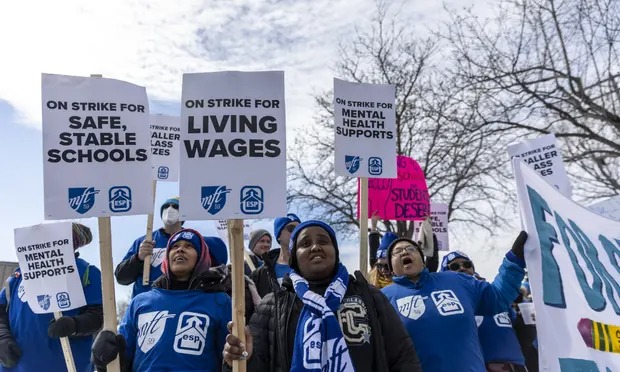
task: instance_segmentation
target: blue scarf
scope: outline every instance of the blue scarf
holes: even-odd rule
[[[291,371],[314,371],[319,372],[324,371],[355,372],[339,322],[335,315],[345,295],[349,281],[349,276],[345,267],[339,262],[337,273],[325,292],[324,297],[312,292],[309,288],[308,282],[293,270],[290,274],[297,296],[303,301],[304,305],[300,315],[295,336]]]

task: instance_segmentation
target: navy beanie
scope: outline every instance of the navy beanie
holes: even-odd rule
[[[179,208],[179,197],[171,197],[164,201],[160,208],[160,217],[163,215],[164,207],[165,206],[170,204],[175,205],[176,205],[177,209]]]
[[[392,262],[391,264],[392,253],[394,246],[398,243],[403,241],[408,242],[416,248],[420,254],[423,264],[425,260],[425,257],[422,250],[422,249],[419,244],[411,239],[407,238],[401,237],[396,236],[396,238],[392,238],[390,242],[388,243],[387,254],[388,264],[390,271],[393,271]],[[383,244],[383,241],[380,243]]]
[[[297,215],[290,213],[285,217],[279,217],[274,220],[274,232],[276,241],[278,241],[280,235],[285,226],[292,222],[296,222],[301,223],[300,219]]]
[[[317,220],[309,220],[299,224],[292,232],[289,247],[290,256],[289,259],[289,266],[297,272],[299,272],[297,263],[296,254],[297,243],[296,241],[301,231],[308,227],[313,226],[317,226],[325,230],[328,234],[330,238],[335,249],[335,253],[336,263],[340,262],[339,257],[339,252],[337,240],[336,235],[333,229],[327,224],[321,221]]]
[[[211,256],[212,262],[212,266],[219,266],[228,263],[228,250],[225,243],[221,238],[213,236],[204,236],[204,240],[209,248],[209,252]]]
[[[169,252],[171,248],[177,241],[184,240],[189,242],[193,245],[196,250],[199,258],[201,256],[202,248],[202,236],[193,232],[189,230],[182,230],[172,235],[168,243],[167,251]]]

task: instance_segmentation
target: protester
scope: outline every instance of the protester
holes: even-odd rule
[[[521,372],[527,371],[525,367],[525,362],[518,339],[513,329],[512,320],[515,314],[511,308],[506,311],[490,316],[477,316],[478,330],[479,339],[487,371],[492,372],[510,371]],[[464,253],[459,251],[453,251],[444,256],[441,266],[441,271],[453,271],[463,273],[474,277],[480,280],[484,280],[475,271],[475,266],[471,259]]]
[[[369,283],[379,289],[383,288],[392,283],[392,273],[389,267],[387,257],[387,243],[397,238],[397,235],[391,232],[387,232],[383,237],[376,254],[376,263],[369,273]]]
[[[539,370],[537,336],[537,329],[535,324],[526,324],[518,304],[523,303],[531,302],[531,294],[528,292],[529,282],[524,280],[521,287],[521,293],[517,298],[513,304],[514,313],[513,326],[523,354],[528,372],[538,372]],[[528,283],[528,286],[524,286],[524,283]]]
[[[301,221],[297,215],[293,214],[289,214],[285,217],[279,217],[274,220],[274,235],[277,241],[280,245],[280,248],[271,250],[261,256],[264,263],[262,266],[251,273],[251,278],[256,285],[259,294],[262,298],[269,293],[276,292],[279,288],[285,275],[290,271],[289,263],[289,241],[292,232]]]
[[[376,226],[373,221],[373,227],[369,233],[369,248],[370,262],[371,268],[374,268],[375,264],[377,260],[377,256],[380,245],[384,238],[376,228]],[[438,244],[436,234],[433,234],[433,252],[432,256],[427,256],[424,261],[427,267],[430,272],[436,272],[439,266],[439,261]],[[388,234],[393,234],[393,236],[399,236],[394,233],[390,232],[385,233]]]
[[[388,261],[394,275],[393,284],[381,289],[399,313],[402,320],[413,341],[425,372],[470,371],[485,371],[485,365],[479,341],[475,315],[493,315],[507,310],[512,302],[517,297],[525,266],[523,251],[527,235],[522,231],[506,256],[493,283],[478,280],[471,276],[450,271],[435,273],[431,273],[424,266],[424,256],[421,249],[417,243],[407,238],[397,238],[388,245]]]
[[[254,267],[255,268],[251,269],[247,262],[245,265],[245,269],[246,275],[250,275],[253,270],[257,269],[263,265],[262,256],[270,251],[272,244],[272,237],[270,233],[266,230],[262,229],[258,229],[251,232],[250,237],[248,248],[251,252],[249,255],[251,262]]]
[[[340,263],[338,246],[335,234],[331,227],[320,221],[307,221],[294,228],[289,246],[291,274],[283,279],[283,289],[268,295],[261,301],[246,330],[246,344],[241,346],[239,339],[231,334],[227,336],[227,343],[224,349],[225,370],[229,370],[233,360],[248,358],[248,371],[358,371],[421,371],[415,349],[396,313],[387,300],[378,290],[367,283],[358,271],[354,277],[349,275],[345,266]]]
[[[1,371],[21,371],[25,372],[40,371],[62,371],[67,369],[59,338],[68,336],[77,372],[92,371],[93,367],[90,361],[90,349],[93,342],[93,335],[98,332],[103,323],[101,276],[100,270],[77,256],[76,251],[76,265],[82,284],[87,305],[81,308],[65,311],[59,319],[55,320],[53,314],[35,314],[24,298],[25,293],[20,268],[8,278],[5,286],[0,293],[0,355]],[[89,227],[73,222],[72,227],[74,250],[89,244],[93,239]]]
[[[123,320],[120,325],[118,336],[109,331],[103,331],[97,336],[92,349],[92,359],[99,370],[105,370],[106,365],[120,355],[121,371],[220,371],[222,362],[222,350],[227,332],[226,326],[231,317],[231,300],[221,282],[222,278],[218,271],[210,270],[211,260],[208,246],[198,231],[188,229],[184,229],[172,235],[168,243],[162,267],[164,275],[154,282],[152,290],[142,293],[132,299]]]

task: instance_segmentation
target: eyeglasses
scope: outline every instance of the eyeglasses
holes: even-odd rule
[[[393,251],[393,256],[398,256],[402,255],[406,253],[412,253],[417,252],[417,248],[413,246],[409,246],[398,250]]]
[[[470,269],[474,266],[473,265],[472,261],[468,260],[464,260],[466,261],[458,262],[454,262],[448,265],[448,268],[452,271],[458,271],[462,267],[466,269]]]

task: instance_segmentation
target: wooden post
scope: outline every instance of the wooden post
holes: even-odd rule
[[[368,178],[362,177],[360,180],[360,193],[359,197],[360,203],[359,210],[360,208],[360,219],[359,223],[360,227],[360,270],[363,276],[367,279],[368,263],[368,193]]]
[[[143,285],[150,285],[150,271],[152,259],[152,255],[147,255],[144,260],[143,273]],[[147,217],[147,224],[146,231],[145,240],[152,241],[153,225],[153,220],[154,216],[151,212]],[[156,191],[157,185],[157,181],[153,179],[152,183],[153,203],[153,208],[155,208]]]
[[[245,287],[244,264],[244,258],[243,219],[234,219],[227,222],[228,226],[229,242],[231,254],[232,274],[232,319],[234,323],[232,334],[240,339],[241,342],[245,343]],[[246,372],[246,360],[242,361],[233,361],[233,372]]]
[[[63,353],[68,372],[76,372],[76,369],[72,352],[68,337],[60,337],[60,341]],[[57,320],[62,317],[62,312],[54,312],[54,318]]]

